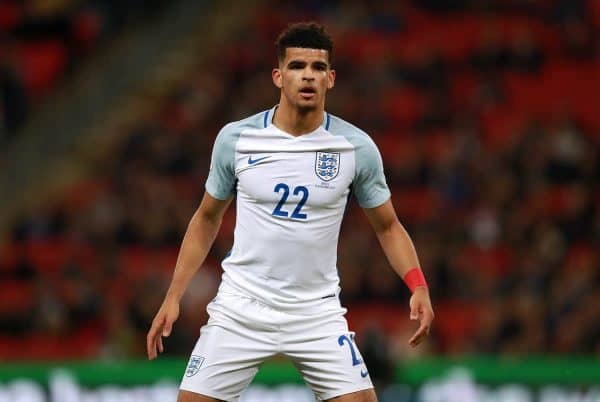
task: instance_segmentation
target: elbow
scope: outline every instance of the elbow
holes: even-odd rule
[[[383,222],[379,225],[375,229],[377,236],[387,236],[398,231],[398,230],[402,231],[403,229],[402,225],[396,217],[394,217]]]
[[[188,225],[188,230],[195,231],[199,230],[201,228],[209,228],[207,227],[215,228],[219,228],[223,217],[213,215],[199,209],[193,216]]]

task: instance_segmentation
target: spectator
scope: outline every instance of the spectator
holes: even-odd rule
[[[15,54],[15,46],[14,42],[9,41],[1,46],[0,55],[0,120],[2,123],[0,134],[0,143],[5,143],[12,139],[17,131],[24,123],[28,110],[27,98],[24,86],[18,71]]]

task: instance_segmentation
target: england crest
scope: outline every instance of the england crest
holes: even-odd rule
[[[191,355],[185,374],[188,378],[196,374],[199,370],[205,359],[205,358],[201,356]]]
[[[324,181],[329,181],[335,178],[338,174],[339,170],[340,156],[340,152],[316,152],[315,168],[315,172],[318,177]]]

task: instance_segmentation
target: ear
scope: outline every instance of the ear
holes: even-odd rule
[[[281,89],[283,85],[281,72],[279,68],[274,68],[272,71],[272,79],[274,84],[277,88]]]
[[[328,74],[328,82],[327,87],[328,89],[332,89],[333,88],[335,83],[336,71],[332,69],[331,69]]]

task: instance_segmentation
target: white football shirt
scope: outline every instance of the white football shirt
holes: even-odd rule
[[[380,154],[375,144],[366,133],[337,117],[325,113],[322,125],[312,132],[296,137],[277,128],[272,122],[275,107],[242,120],[227,124],[219,133],[214,145],[209,175],[206,184],[206,191],[215,198],[223,200],[236,193],[236,223],[232,250],[222,263],[224,271],[220,290],[243,294],[283,310],[306,308],[319,304],[325,299],[339,294],[339,279],[336,265],[337,257],[337,245],[342,218],[351,191],[363,208],[377,207],[389,199],[390,192],[386,183]]]

